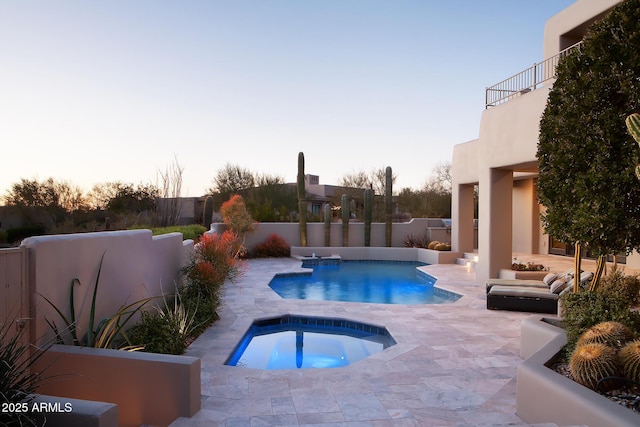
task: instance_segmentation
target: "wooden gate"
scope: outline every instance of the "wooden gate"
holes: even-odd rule
[[[27,328],[22,336],[24,343],[28,344],[30,340],[30,336],[28,327],[29,311],[29,291],[27,254],[28,252],[26,248],[10,248],[8,249],[0,249],[0,323],[10,322],[15,325],[9,327],[9,337],[18,333],[21,328]]]

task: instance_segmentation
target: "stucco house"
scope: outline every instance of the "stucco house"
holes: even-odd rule
[[[536,187],[538,164],[536,157],[540,118],[544,110],[558,60],[584,38],[589,25],[605,16],[621,0],[578,0],[545,22],[543,45],[543,62],[486,89],[486,108],[482,114],[478,139],[456,145],[453,152],[452,167],[452,251],[472,252],[474,248],[473,236],[474,214],[474,187],[478,185],[478,263],[476,267],[476,279],[480,283],[491,277],[498,277],[501,269],[510,267],[513,253],[546,254],[570,252],[568,248],[545,233],[540,220],[540,213],[543,208],[538,202]],[[640,268],[640,255],[635,253],[626,258],[627,267]]]

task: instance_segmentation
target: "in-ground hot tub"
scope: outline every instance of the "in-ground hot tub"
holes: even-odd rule
[[[386,328],[369,324],[342,319],[291,315],[255,320],[224,364],[229,365],[268,370],[306,368],[330,368],[346,366],[383,350],[395,344],[395,341]]]

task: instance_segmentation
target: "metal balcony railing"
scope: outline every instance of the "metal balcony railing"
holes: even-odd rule
[[[486,89],[486,108],[492,107],[508,101],[513,98],[529,92],[542,86],[544,82],[555,77],[555,71],[560,59],[566,56],[573,50],[580,47],[583,42],[579,42],[560,52],[556,55],[536,64],[529,68],[521,72]]]

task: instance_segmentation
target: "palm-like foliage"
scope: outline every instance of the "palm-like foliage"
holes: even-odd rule
[[[15,325],[15,319],[6,319],[4,323],[0,323],[0,405],[11,403],[20,403],[29,405],[34,398],[33,394],[43,378],[43,373],[33,370],[34,365],[51,344],[47,344],[42,348],[33,348],[28,344],[24,343],[23,338],[26,328],[19,328],[16,334],[11,332]],[[32,418],[29,411],[25,412],[19,411],[1,411],[0,416],[0,426],[35,426],[36,422]]]

